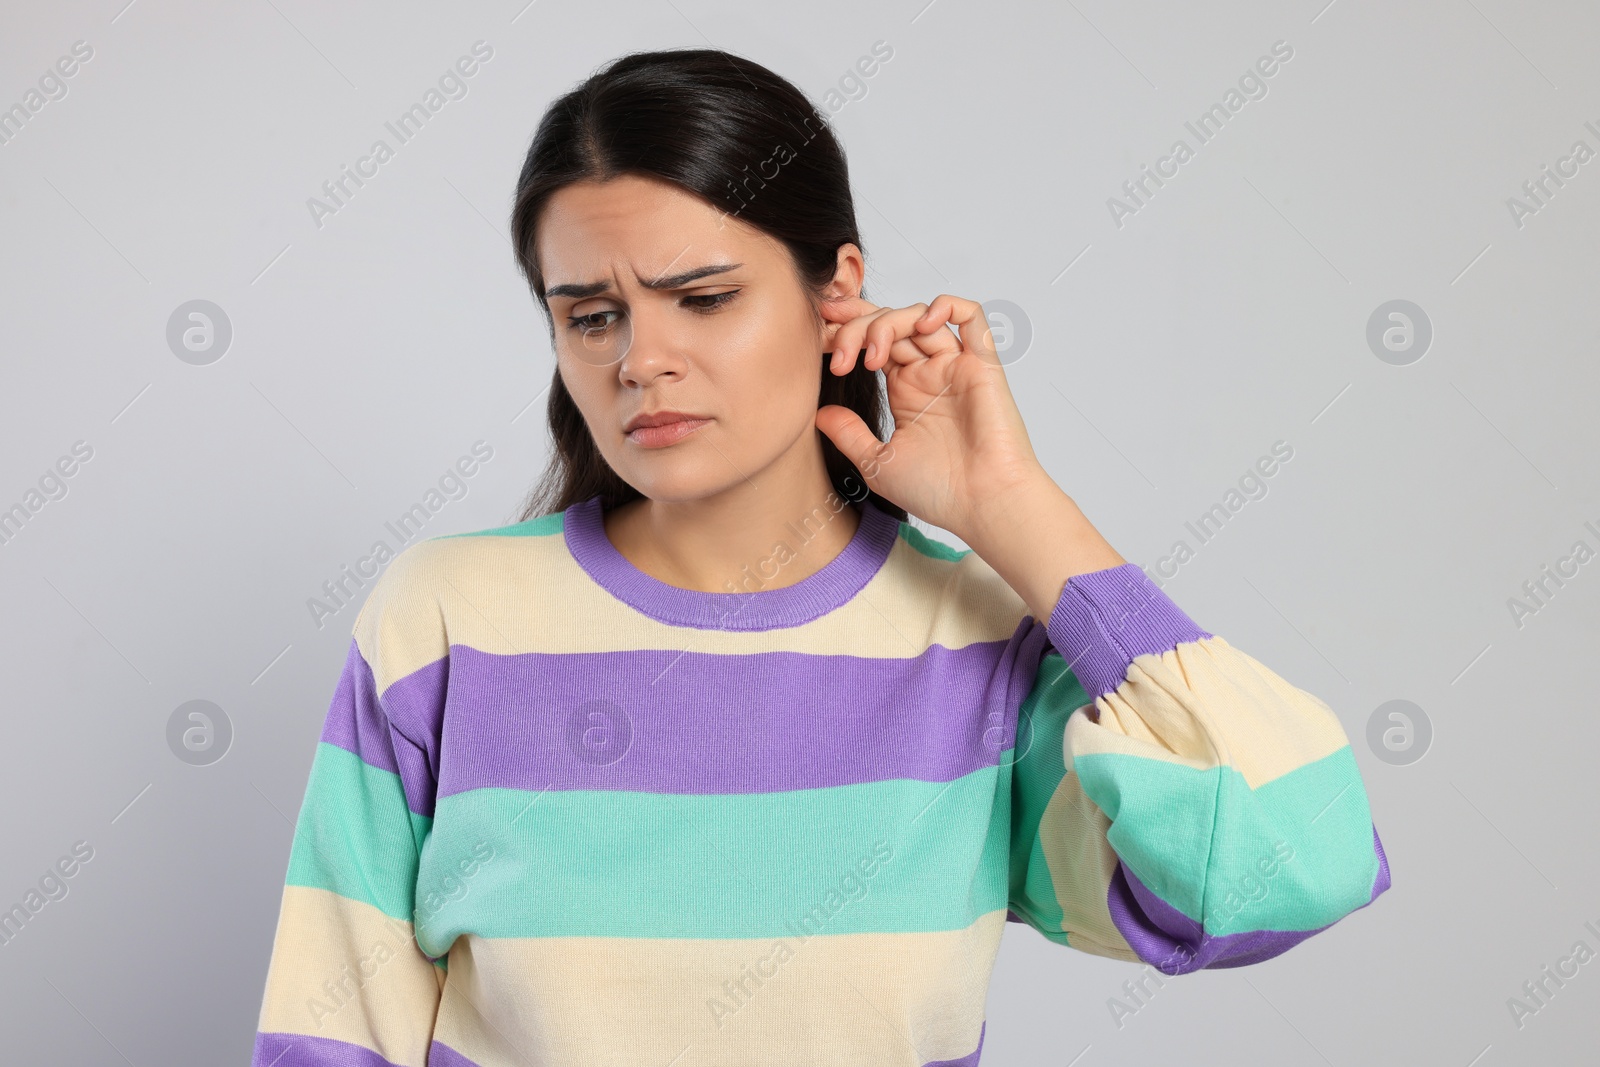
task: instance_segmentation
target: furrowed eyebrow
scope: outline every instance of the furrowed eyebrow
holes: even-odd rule
[[[676,274],[640,282],[645,288],[653,290],[666,290],[678,288],[704,277],[739,269],[743,263],[723,263],[707,265]],[[571,297],[577,299],[586,299],[612,291],[610,280],[589,283],[567,283],[547,288],[543,294],[546,300],[556,297]]]

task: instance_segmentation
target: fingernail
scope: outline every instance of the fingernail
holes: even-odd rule
[[[869,342],[866,347],[863,359],[863,363],[870,363],[876,349],[875,342]]]

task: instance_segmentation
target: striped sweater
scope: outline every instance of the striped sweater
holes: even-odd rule
[[[447,1067],[977,1065],[983,1045],[986,991],[1006,920],[1027,924],[1056,944],[1177,973],[1265,961],[1377,898],[1390,878],[1350,743],[1330,707],[1194,622],[1133,563],[1072,577],[1044,624],[979,555],[943,544],[866,502],[848,547],[804,581],[766,590],[758,585],[846,505],[837,497],[790,527],[794,537],[725,594],[670,587],[633,566],[606,538],[598,496],[557,513],[501,528],[418,541],[393,559],[364,602],[318,745],[291,849],[254,1052],[255,1067]]]

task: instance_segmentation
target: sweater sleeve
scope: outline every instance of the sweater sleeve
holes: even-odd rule
[[[1168,975],[1268,960],[1372,901],[1390,886],[1389,871],[1348,737],[1330,708],[1228,642],[1199,628],[1137,565],[1130,563],[1070,578],[1046,625],[1049,643],[1021,709],[1013,769],[1010,915],[1056,942],[1096,954],[1150,965]]]
[[[417,729],[442,687],[414,684],[422,670],[381,694],[374,670],[423,657],[438,638],[418,629],[416,612],[399,624],[383,606],[387,572],[363,606],[315,753],[292,843],[253,1054],[253,1067],[425,1066],[444,979],[443,960],[432,961],[414,938],[419,858],[430,831],[436,773],[425,729]]]

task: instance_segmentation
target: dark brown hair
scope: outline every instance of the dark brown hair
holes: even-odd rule
[[[613,60],[549,106],[538,125],[518,180],[511,224],[516,260],[545,316],[554,347],[554,326],[535,249],[540,213],[555,192],[571,184],[633,174],[670,182],[782,242],[788,248],[819,327],[821,294],[836,272],[837,251],[845,242],[861,245],[844,153],[826,120],[794,85],[760,64],[719,49],[679,49],[628,53]],[[519,520],[558,512],[599,493],[605,509],[643,496],[606,463],[557,369],[548,392],[547,418],[553,444],[549,465],[525,501]],[[821,377],[818,405],[837,404],[854,410],[883,441],[885,405],[877,373],[858,364],[842,378],[828,371],[819,350]],[[880,509],[904,521],[905,510],[868,489],[857,468],[818,430],[829,480],[839,495],[857,503],[866,496]]]

